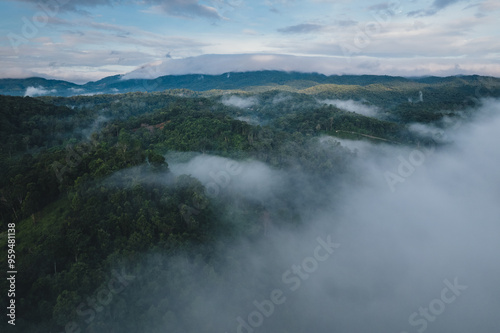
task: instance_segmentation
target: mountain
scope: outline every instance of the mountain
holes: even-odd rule
[[[410,85],[416,88],[423,84],[458,84],[462,85],[477,84],[482,77],[498,85],[500,79],[475,76],[409,78],[388,76],[366,75],[334,75],[328,76],[316,73],[307,73],[276,71],[255,71],[253,72],[234,72],[217,75],[192,74],[180,75],[167,75],[152,79],[125,79],[126,76],[118,75],[107,77],[95,82],[91,82],[81,85],[69,82],[57,80],[49,80],[35,77],[24,79],[0,79],[0,94],[18,96],[37,96],[41,95],[68,96],[90,94],[109,94],[133,92],[139,91],[144,92],[162,91],[170,89],[187,89],[195,91],[206,91],[215,89],[226,90],[251,90],[256,87],[263,87],[286,88],[290,90],[304,89],[326,84],[367,86],[377,84],[385,85],[389,87]]]
[[[23,96],[26,94],[28,88],[33,87],[31,88],[39,89],[39,93],[34,95],[56,94],[60,96],[60,92],[64,92],[63,96],[70,95],[74,95],[80,87],[78,84],[73,83],[61,80],[53,80],[36,77],[30,77],[32,78],[20,79],[0,79],[0,94],[4,95]]]

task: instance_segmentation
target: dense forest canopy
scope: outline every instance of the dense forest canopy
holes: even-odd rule
[[[205,77],[204,89],[190,77],[157,79],[156,92],[134,92],[65,97],[51,96],[36,97],[0,96],[0,247],[6,249],[8,224],[15,221],[19,278],[17,283],[18,329],[24,332],[46,332],[75,331],[73,324],[84,332],[210,332],[219,330],[218,315],[204,303],[203,295],[213,295],[227,283],[252,274],[245,265],[245,253],[229,251],[235,243],[259,244],[274,230],[302,230],[309,223],[305,217],[325,207],[336,208],[336,197],[347,179],[355,183],[362,179],[352,165],[359,156],[358,150],[342,143],[347,140],[402,147],[431,147],[436,150],[449,143],[415,129],[424,126],[443,131],[454,124],[468,121],[486,97],[500,97],[500,80],[475,76],[446,78],[330,77],[314,74],[260,72],[249,75],[231,74],[230,84],[225,76]],[[17,81],[0,80],[2,90],[22,95],[27,85],[44,84],[46,89],[62,89],[61,82]],[[97,293],[120,273],[122,286],[112,285],[114,299],[103,307],[90,304],[92,298],[103,299]],[[252,187],[252,170],[262,170],[276,186],[263,189]],[[133,84],[111,78],[88,86],[127,91]],[[269,291],[255,280],[249,285],[241,285],[239,302],[244,303],[255,289],[268,296]],[[202,331],[190,317],[203,304],[205,322]],[[214,166],[204,182],[195,163]],[[271,326],[274,332],[289,332],[298,322],[292,319],[289,325]],[[285,318],[294,311],[293,305],[282,305],[286,309],[276,316]],[[241,172],[246,172],[247,184],[234,180]],[[163,90],[173,84],[186,89]],[[2,279],[2,290],[8,290],[8,280]],[[249,186],[253,191],[240,191],[237,186]],[[263,272],[271,281],[276,271]],[[6,267],[6,255],[1,255],[1,267]],[[314,193],[329,193],[328,197],[318,197]],[[76,85],[66,85],[64,89],[78,89]],[[135,288],[125,288],[132,282]]]

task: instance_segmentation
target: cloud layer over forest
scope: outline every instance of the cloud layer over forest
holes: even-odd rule
[[[232,160],[200,155],[185,162],[170,163],[174,174],[187,173],[200,180],[206,187],[218,184],[217,200],[241,196],[258,201],[270,210],[268,233],[258,241],[237,240],[226,255],[227,260],[216,273],[218,282],[204,282],[193,265],[184,260],[170,261],[169,269],[175,272],[193,272],[187,283],[195,298],[191,307],[180,314],[184,324],[168,328],[173,331],[187,330],[185,322],[206,332],[396,332],[495,332],[499,326],[497,311],[500,307],[500,268],[497,263],[497,256],[500,251],[500,207],[497,202],[500,197],[500,152],[495,145],[500,139],[500,100],[485,100],[481,108],[474,110],[474,121],[454,127],[444,132],[450,143],[444,146],[404,148],[383,144],[343,141],[343,145],[357,151],[357,158],[351,163],[349,176],[331,179],[332,183],[320,188],[309,187],[311,176],[296,170],[277,170],[261,162]],[[290,228],[273,219],[272,208],[280,203],[275,199],[284,193],[297,201],[305,199],[323,203],[313,210],[299,209],[303,225]],[[325,136],[321,142],[334,140]],[[336,190],[323,190],[330,186]]]

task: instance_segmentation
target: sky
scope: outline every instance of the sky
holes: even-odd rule
[[[0,78],[21,78],[33,76],[61,79],[82,83],[112,75],[134,72],[136,76],[150,77],[171,74],[199,73],[214,74],[236,71],[267,69],[290,70],[331,74],[376,74],[409,76],[474,74],[500,76],[500,22],[497,18],[500,11],[500,3],[496,0],[441,0],[385,2],[378,0],[256,0],[252,1],[234,0],[4,0],[0,2]]]

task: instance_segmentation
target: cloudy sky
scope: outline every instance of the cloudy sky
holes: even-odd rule
[[[39,76],[62,79],[80,83],[111,75],[127,73],[146,66],[149,75],[193,73],[221,73],[238,70],[274,69],[322,72],[326,74],[342,74],[437,75],[476,74],[500,76],[500,20],[500,2],[496,0],[432,0],[389,2],[378,0],[205,0],[5,0],[0,2],[0,77],[18,77]]]

